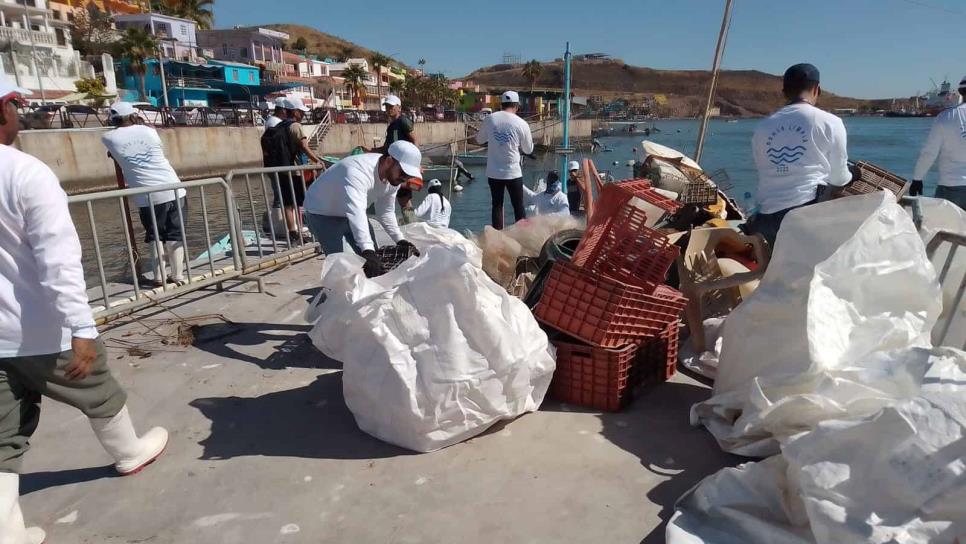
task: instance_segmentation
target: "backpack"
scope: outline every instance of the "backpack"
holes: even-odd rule
[[[263,165],[266,167],[272,167],[291,166],[295,164],[294,155],[289,134],[289,127],[293,122],[290,120],[285,120],[274,127],[266,129],[261,137],[260,142],[263,154]]]

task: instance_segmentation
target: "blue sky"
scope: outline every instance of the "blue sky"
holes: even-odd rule
[[[607,52],[630,64],[667,69],[707,69],[711,62],[725,0],[558,0],[550,2],[516,1],[511,14],[501,14],[496,3],[423,0],[412,2],[368,0],[359,4],[313,0],[216,0],[215,14],[217,27],[278,22],[298,22],[347,39],[414,65],[420,57],[428,60],[427,68],[456,78],[482,66],[500,62],[504,51],[519,53],[525,59],[549,60],[562,56],[565,41],[570,40],[574,52]],[[808,61],[820,67],[824,87],[837,94],[867,98],[905,96],[931,89],[930,79],[958,81],[966,72],[966,2],[959,0],[736,0],[724,63],[725,69],[754,69],[779,74],[790,64]],[[272,14],[267,5],[283,8]]]

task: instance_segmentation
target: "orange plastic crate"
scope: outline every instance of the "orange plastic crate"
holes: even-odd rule
[[[581,343],[577,340],[563,337],[552,341],[556,349],[556,367],[550,389],[551,397],[559,401],[606,411],[617,411],[627,405],[631,398],[632,388],[631,376],[639,347],[635,344],[626,345],[616,349],[609,349],[591,346]]]
[[[636,355],[632,382],[636,385],[651,385],[664,382],[672,377],[676,372],[679,350],[679,323],[676,319],[672,322],[668,323],[664,330],[657,336],[647,340],[642,344]]]
[[[570,263],[557,261],[553,266],[540,300],[535,309],[536,318],[544,324],[597,347],[614,348],[660,334],[669,322],[677,320],[687,301],[681,293],[665,285],[658,286],[651,294],[645,289],[587,271]]]
[[[645,226],[646,216],[644,210],[626,204],[607,221],[589,226],[572,258],[573,263],[586,269],[645,289],[650,293],[665,280],[669,269],[681,251],[662,233]]]

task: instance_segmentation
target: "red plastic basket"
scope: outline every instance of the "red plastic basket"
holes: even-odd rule
[[[590,346],[573,339],[563,337],[552,341],[556,348],[556,367],[550,389],[551,397],[560,401],[591,408],[608,411],[618,411],[630,401],[633,385],[631,378],[639,346],[633,343],[616,349],[608,349]]]
[[[651,294],[645,289],[587,271],[570,263],[558,261],[554,264],[535,312],[538,320],[555,329],[598,347],[614,348],[658,335],[669,322],[677,320],[687,301],[681,293],[665,285],[658,286]]]
[[[657,337],[646,340],[641,346],[636,355],[632,381],[636,385],[651,385],[664,382],[672,377],[676,372],[679,349],[679,322],[675,319],[666,326]]]
[[[652,187],[650,180],[644,179],[633,179],[629,180],[618,181],[611,184],[625,194],[634,197],[640,198],[664,210],[665,212],[673,214],[677,212],[683,205],[682,203],[662,195]]]
[[[607,221],[589,226],[572,259],[573,263],[586,269],[630,284],[642,287],[651,292],[666,279],[667,273],[680,251],[665,235],[644,225],[646,218],[645,211],[627,204]]]

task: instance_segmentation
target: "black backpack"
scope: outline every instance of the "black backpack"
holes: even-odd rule
[[[263,166],[270,167],[291,166],[295,164],[294,155],[289,134],[289,126],[292,124],[292,120],[285,120],[274,127],[266,128],[261,138],[260,142],[263,154]]]

